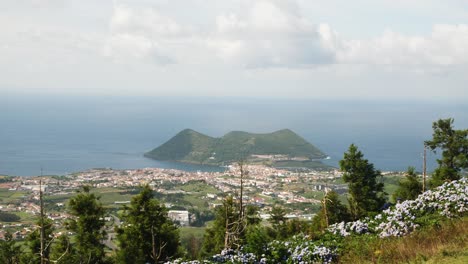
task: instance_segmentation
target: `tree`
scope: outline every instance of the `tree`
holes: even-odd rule
[[[322,200],[322,204],[320,210],[314,218],[312,224],[314,231],[322,231],[330,225],[344,221],[349,221],[349,215],[346,206],[340,202],[338,193],[332,190],[326,193],[326,194]]]
[[[404,200],[413,200],[417,198],[420,193],[421,195],[422,189],[422,183],[418,180],[416,172],[414,167],[409,167],[406,173],[405,178],[400,180],[398,186],[397,190],[396,190],[393,195],[393,199],[395,202],[398,198]]]
[[[137,196],[133,197],[129,207],[126,207],[122,218],[125,224],[121,227],[117,228],[117,238],[119,242],[120,248],[117,254],[117,262],[122,263],[159,263],[159,261],[167,259],[178,254],[179,240],[179,233],[177,228],[167,215],[167,209],[154,198],[152,189],[146,184]]]
[[[277,239],[283,239],[287,237],[288,237],[288,235],[286,231],[286,224],[287,220],[286,216],[286,212],[285,208],[279,205],[274,205],[271,209],[269,213],[269,217],[268,221],[270,222],[272,228],[269,229],[269,235]]]
[[[263,254],[267,253],[268,247],[268,243],[271,242],[272,238],[268,234],[267,230],[264,226],[260,225],[252,225],[247,228],[247,229],[244,248],[245,252],[254,253],[255,255],[260,256]]]
[[[276,205],[274,206],[273,206],[269,214],[270,216],[269,221],[273,226],[275,228],[279,227],[281,225],[285,224],[286,220],[286,216],[285,218],[286,213],[285,209],[283,207]]]
[[[75,263],[79,262],[76,259],[76,254],[70,242],[70,238],[65,234],[61,234],[55,241],[50,253],[51,257],[53,263],[58,264],[62,264]]]
[[[30,251],[25,255],[22,256],[28,260],[28,262],[35,263],[50,263],[50,259],[49,259],[51,247],[53,240],[53,233],[54,229],[52,220],[48,219],[40,219],[37,224],[39,228],[34,231],[30,233],[26,240]],[[42,225],[44,234],[42,240],[42,247],[41,244],[41,237]]]
[[[460,171],[468,168],[468,129],[462,130],[454,130],[453,125],[454,119],[448,118],[450,119],[441,119],[433,123],[433,136],[432,140],[425,141],[425,145],[435,152],[438,148],[442,150],[442,157],[436,161],[438,161],[439,167],[435,170],[429,183],[431,187],[435,187],[444,183],[442,182],[456,180],[460,178]]]
[[[21,249],[19,245],[17,245],[11,233],[7,231],[5,234],[5,238],[4,240],[0,240],[0,259],[1,263],[10,264],[16,264],[20,262]]]
[[[216,254],[225,248],[232,248],[239,242],[237,234],[240,228],[244,226],[239,221],[239,209],[238,202],[230,195],[223,200],[223,204],[215,209],[215,219],[212,225],[207,228],[204,235],[203,247],[203,255],[206,256]]]
[[[383,190],[384,184],[377,182],[377,177],[381,177],[380,171],[374,169],[373,164],[368,162],[368,160],[363,158],[363,155],[353,143],[349,148],[348,152],[344,152],[344,157],[340,162],[340,168],[343,173],[343,180],[348,183],[349,193],[349,200],[350,212],[353,219],[356,220],[367,215],[372,212],[376,212],[381,209],[385,202],[385,194]]]
[[[84,186],[78,193],[78,194],[70,199],[69,204],[70,213],[75,217],[69,223],[69,229],[76,233],[76,243],[74,246],[76,250],[76,257],[77,263],[105,263],[104,256],[105,258],[104,245],[102,242],[106,237],[106,233],[104,229],[105,221],[104,223],[105,209],[99,201],[99,197],[94,194],[90,193],[90,189],[88,186]]]

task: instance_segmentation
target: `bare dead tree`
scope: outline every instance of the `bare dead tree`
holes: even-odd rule
[[[324,196],[321,202],[323,207],[324,212],[325,222],[326,227],[330,226],[329,225],[329,221],[328,210],[327,205],[328,207],[327,201],[330,202],[331,202],[331,200],[327,198],[328,190],[328,188],[325,188],[324,192]]]
[[[236,200],[232,197],[227,199],[232,199],[232,205],[229,205],[230,201],[226,199],[224,204],[225,208],[225,241],[224,246],[227,250],[227,248],[237,248],[241,246],[241,237],[244,232],[246,228],[245,213],[245,206],[243,202],[244,183],[244,179],[248,172],[245,167],[245,160],[241,159],[237,164],[239,168],[240,178],[240,190]],[[238,205],[237,207],[235,203],[237,201]]]

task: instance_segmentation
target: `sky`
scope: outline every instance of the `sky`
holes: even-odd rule
[[[57,95],[186,96],[338,99],[393,100],[466,101],[468,97],[468,0],[462,0],[265,0],[13,0],[0,0],[0,95]]]

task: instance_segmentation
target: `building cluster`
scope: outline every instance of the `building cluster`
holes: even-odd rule
[[[2,183],[0,187],[12,191],[20,191],[25,194],[18,202],[4,203],[0,202],[0,211],[7,212],[23,212],[33,215],[38,215],[40,211],[38,204],[40,190],[49,197],[74,194],[82,185],[88,185],[97,188],[116,188],[129,189],[147,184],[161,194],[187,193],[176,187],[194,181],[201,181],[214,187],[218,193],[206,193],[204,197],[211,208],[221,205],[225,195],[238,193],[242,182],[244,190],[244,203],[253,204],[263,207],[273,200],[280,200],[286,204],[303,203],[320,204],[319,200],[305,197],[299,193],[280,187],[304,182],[311,183],[326,179],[334,179],[340,177],[340,173],[335,171],[327,172],[295,172],[258,165],[247,165],[241,168],[233,165],[228,167],[222,172],[189,172],[172,169],[154,168],[149,168],[129,170],[93,169],[64,176],[54,177],[15,177],[12,182]],[[170,210],[168,213],[170,218],[182,226],[189,225],[193,216],[186,210]],[[55,203],[56,210],[46,215],[57,224],[70,217],[65,211],[59,209],[65,205],[62,203]],[[333,187],[322,185],[315,185],[315,190],[322,190]],[[26,227],[16,235],[21,236],[33,229]],[[115,204],[125,204],[131,201],[114,201]],[[166,186],[173,186],[167,189]]]

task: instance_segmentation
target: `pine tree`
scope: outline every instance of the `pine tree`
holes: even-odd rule
[[[396,201],[397,199],[408,200],[413,200],[417,198],[420,193],[421,195],[422,189],[422,183],[418,180],[416,172],[414,167],[409,167],[406,173],[405,178],[400,180],[399,182],[398,189],[394,192],[393,196],[393,200]]]
[[[349,199],[350,213],[353,219],[356,220],[367,215],[372,212],[376,212],[381,209],[385,202],[385,194],[383,190],[384,184],[377,182],[377,177],[381,177],[380,171],[374,169],[373,164],[368,162],[368,161],[353,143],[349,148],[348,152],[344,152],[344,158],[339,162],[341,170],[343,173],[343,180],[348,183],[349,193]]]
[[[76,253],[70,241],[70,239],[67,234],[62,234],[54,241],[54,245],[51,250],[51,254],[50,252],[52,262],[56,264],[62,264],[77,263],[76,257]]]
[[[106,233],[104,229],[105,221],[104,223],[105,209],[99,201],[99,197],[94,194],[90,193],[90,189],[88,186],[84,186],[78,193],[78,194],[70,199],[69,204],[70,213],[75,217],[69,222],[69,227],[71,231],[75,232],[76,236],[76,242],[74,246],[76,250],[76,256],[77,263],[93,263],[97,264],[101,263],[105,263],[105,259],[104,244],[101,242],[106,238]]]
[[[7,231],[5,234],[5,236],[4,240],[0,240],[0,262],[6,264],[16,264],[20,263],[21,249],[20,244],[19,246],[13,238],[13,237],[11,233]]]
[[[41,263],[41,244],[40,227],[41,221],[38,221],[39,228],[34,231],[26,238],[27,244],[29,248],[29,252],[22,257],[26,259],[31,263]],[[42,253],[43,255],[43,263],[50,263],[50,259],[49,259],[52,241],[53,241],[53,233],[54,229],[52,220],[48,219],[43,219],[44,231],[44,248]]]
[[[124,225],[117,228],[117,238],[121,249],[117,253],[117,263],[156,263],[174,256],[178,253],[179,241],[179,233],[177,228],[172,221],[168,218],[167,209],[156,200],[150,187],[146,185],[137,196],[133,197],[131,201],[130,206],[126,208],[123,217]]]
[[[462,130],[457,130],[453,129],[453,125],[454,119],[448,118],[450,119],[441,119],[433,123],[433,140],[425,141],[425,145],[435,152],[437,148],[442,150],[442,158],[437,160],[439,165],[439,167],[435,170],[429,183],[432,188],[440,185],[447,181],[456,180],[460,178],[460,171],[464,170],[468,168],[468,129]]]

